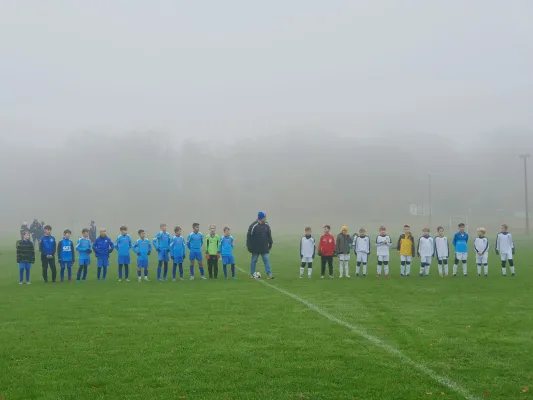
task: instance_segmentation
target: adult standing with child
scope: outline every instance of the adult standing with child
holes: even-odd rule
[[[271,231],[269,224],[266,221],[266,214],[263,212],[259,212],[258,215],[257,220],[250,225],[247,234],[247,239],[246,243],[248,251],[252,254],[250,273],[252,279],[256,269],[256,265],[259,257],[261,257],[265,266],[265,270],[267,275],[267,279],[273,279],[269,257],[269,253],[272,247],[273,243]]]

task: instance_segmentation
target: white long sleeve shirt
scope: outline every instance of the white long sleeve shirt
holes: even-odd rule
[[[434,256],[434,245],[433,238],[429,236],[427,237],[422,235],[419,239],[418,244],[418,255],[422,257]]]
[[[488,238],[484,237],[477,237],[474,242],[474,248],[477,254],[484,254],[488,251],[489,247],[489,243]]]
[[[449,247],[448,238],[444,236],[442,237],[438,236],[434,238],[435,254],[438,258],[448,258],[449,256]]]
[[[514,244],[511,233],[506,232],[502,232],[497,235],[496,246],[496,250],[501,253],[506,254],[511,254],[514,248]]]
[[[376,237],[376,241],[377,255],[380,256],[389,256],[390,252],[390,246],[392,245],[392,241],[389,235],[382,236],[380,235]]]
[[[353,242],[353,246],[355,253],[365,253],[369,254],[370,252],[370,238],[367,236],[362,237],[358,236],[356,236]]]

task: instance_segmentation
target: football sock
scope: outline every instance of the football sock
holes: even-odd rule
[[[103,267],[103,280],[105,280],[107,275],[107,271],[108,269],[107,267]]]
[[[145,278],[148,277],[148,268],[144,268],[144,276]]]
[[[488,264],[484,264],[484,274],[487,275],[488,275]]]
[[[453,269],[453,274],[456,275],[458,267],[457,264],[454,264]]]
[[[118,275],[118,279],[122,279],[123,271],[123,265],[121,264],[119,264]]]
[[[349,261],[345,261],[345,275],[348,276],[349,276]]]
[[[358,262],[356,264],[356,275],[359,275],[360,272],[360,268],[361,264],[362,263]]]
[[[100,280],[102,267],[97,267],[97,279]]]
[[[388,262],[384,262],[384,271],[386,275],[389,275],[389,267]]]
[[[481,264],[477,264],[477,271],[478,275],[481,275],[481,271],[482,267],[481,269]]]
[[[202,266],[199,267],[200,274],[203,278],[204,275],[204,267]]]
[[[235,266],[233,263],[231,266],[231,272],[233,279],[235,276]]]
[[[23,282],[24,276],[24,270],[23,268],[19,268],[19,282]]]
[[[344,271],[344,262],[345,261],[341,260],[339,265],[339,269],[340,277],[343,277]]]
[[[308,277],[311,277],[312,275],[312,263],[308,263]]]
[[[161,278],[161,271],[162,267],[161,266],[161,262],[160,262],[157,268],[157,279],[160,280]]]
[[[172,275],[173,279],[176,279],[177,269],[177,263],[173,263]]]
[[[223,265],[223,273],[225,278],[227,278],[227,265]],[[299,269],[302,270],[302,268]]]
[[[304,276],[303,275],[305,271],[305,264],[306,263],[302,262],[300,268],[300,276]]]
[[[401,264],[401,275],[405,275],[405,262],[402,261]]]
[[[381,275],[382,271],[382,263],[383,262],[379,261],[377,267],[377,274],[380,275]]]
[[[181,263],[179,263],[179,270],[180,278],[183,278],[183,264]]]
[[[515,274],[515,267],[513,266],[510,267],[511,274]]]
[[[363,275],[366,275],[367,273],[367,263],[363,263]]]
[[[77,274],[77,281],[80,281],[81,279],[81,278],[83,267],[80,266],[78,269]]]
[[[168,262],[166,261],[165,260],[164,265],[163,277],[166,279],[168,274]]]
[[[438,269],[439,275],[441,275],[442,277],[443,273],[443,267],[441,262],[439,261],[438,265]]]
[[[127,263],[125,266],[124,264],[125,272],[125,279],[128,279],[129,277],[129,266]]]
[[[190,276],[193,277],[194,277],[194,265],[191,265],[190,268]]]
[[[410,273],[411,265],[410,263],[406,263],[406,275],[409,275]]]
[[[448,264],[446,263],[444,266],[445,276],[447,276],[449,272]]]
[[[466,275],[467,275],[467,266],[466,261],[463,261],[462,268],[463,266],[463,274]]]
[[[141,268],[140,270],[138,267],[137,274],[138,278],[141,278],[142,274]]]
[[[423,262],[420,267],[420,275],[423,275],[424,271],[425,264]]]
[[[88,270],[87,266],[84,266],[83,269],[83,273],[82,280],[86,280],[87,276]]]
[[[30,282],[30,268],[25,268],[26,272],[26,282]]]
[[[430,268],[430,264],[427,264],[426,262],[425,269],[425,275],[428,276],[429,276]]]
[[[67,266],[67,274],[69,282],[71,279],[72,281],[72,266],[68,265],[70,266]]]

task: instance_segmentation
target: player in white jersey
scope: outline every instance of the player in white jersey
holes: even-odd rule
[[[420,273],[420,277],[426,276],[429,276],[430,267],[434,253],[434,243],[433,239],[429,234],[429,228],[423,228],[423,235],[419,238],[418,245],[417,253],[421,260]]]
[[[368,257],[370,253],[370,238],[366,235],[366,231],[363,227],[359,231],[359,236],[356,236],[353,241],[353,247],[357,258],[356,271],[356,277],[358,277],[360,272],[361,264],[363,267],[363,277],[366,277],[367,269]]]
[[[441,225],[437,229],[438,235],[434,239],[434,254],[437,259],[438,265],[438,269],[440,277],[448,276],[448,267],[449,249],[448,238],[444,234],[444,229]]]
[[[505,276],[507,275],[506,263],[508,260],[512,276],[515,276],[515,268],[513,258],[514,253],[515,255],[515,248],[512,236],[508,231],[508,226],[504,223],[501,227],[501,231],[498,235],[496,241],[496,254],[499,254],[501,256],[502,266],[502,275]]]
[[[316,247],[315,244],[315,239],[311,235],[311,228],[306,226],[305,231],[305,235],[301,238],[300,247],[301,262],[300,273],[300,278],[303,278],[304,273],[306,264],[308,268],[308,278],[312,278],[312,265],[315,254]]]
[[[476,254],[476,260],[478,276],[479,278],[481,275],[482,265],[484,268],[484,273],[485,277],[488,277],[488,256],[489,244],[488,240],[485,236],[486,232],[486,228],[478,228],[477,231],[478,236],[474,242],[474,247]]]
[[[386,229],[383,225],[379,229],[380,234],[376,237],[377,259],[377,275],[378,279],[381,278],[382,269],[384,266],[384,270],[386,278],[389,278],[389,268],[390,246],[392,245],[392,241],[390,237],[386,233]]]

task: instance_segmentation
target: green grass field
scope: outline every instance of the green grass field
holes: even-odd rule
[[[13,246],[1,248],[0,261],[0,400],[29,399],[188,399],[192,400],[229,399],[330,399],[334,400],[397,399],[532,399],[533,385],[533,295],[531,262],[533,251],[527,241],[518,242],[516,255],[517,277],[502,278],[498,257],[492,252],[489,259],[489,278],[477,278],[472,253],[469,262],[470,277],[440,279],[433,263],[430,279],[418,279],[416,261],[410,279],[400,279],[398,257],[393,256],[390,280],[377,280],[374,256],[366,279],[322,281],[317,268],[312,279],[299,279],[298,237],[277,237],[271,260],[276,280],[257,282],[239,270],[237,280],[166,282],[154,282],[156,258],[152,258],[151,282],[138,284],[134,275],[131,283],[117,283],[117,265],[112,266],[107,282],[97,281],[94,260],[89,272],[89,281],[82,284],[42,284],[40,264],[32,269],[32,285],[18,285],[18,273]],[[248,271],[249,256],[240,243],[235,256],[239,267]]]

